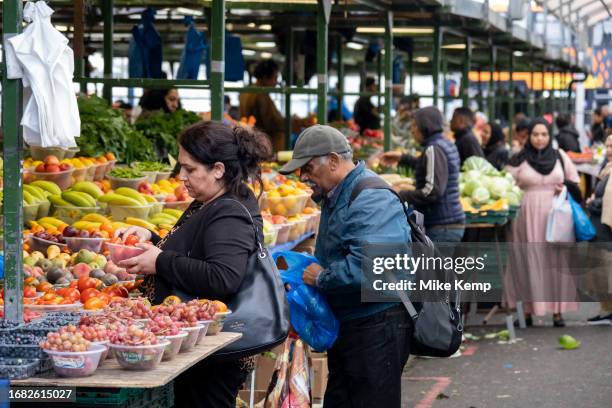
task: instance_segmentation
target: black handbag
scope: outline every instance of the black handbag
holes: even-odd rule
[[[213,356],[230,359],[246,357],[266,351],[282,343],[287,337],[290,325],[288,304],[285,290],[275,263],[260,240],[258,230],[247,208],[237,200],[224,199],[237,202],[246,211],[252,223],[257,245],[256,249],[249,257],[247,264],[247,272],[238,291],[227,303],[232,313],[228,315],[224,323],[223,331],[241,333],[242,337],[237,341],[216,352]]]

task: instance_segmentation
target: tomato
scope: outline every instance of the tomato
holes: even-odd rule
[[[62,288],[57,291],[58,295],[62,296],[71,300],[70,304],[71,303],[75,303],[74,302],[80,299],[80,292],[75,288]]]
[[[129,236],[125,238],[124,243],[127,246],[135,246],[138,242],[139,244],[139,240],[138,236],[134,235],[129,235]]]
[[[121,285],[129,292],[134,289],[135,285],[135,283],[131,281],[130,282],[126,282]]]
[[[26,286],[25,288],[24,286],[24,297],[27,298],[31,298],[36,297],[36,290],[34,287],[30,286]]]
[[[111,296],[105,293],[101,293],[96,297],[103,301],[107,305],[109,304],[111,300]]]
[[[53,285],[48,282],[42,282],[36,287],[36,291],[41,292],[54,292],[54,290]]]
[[[88,310],[92,310],[104,308],[107,304],[101,299],[96,297],[92,297],[86,301],[84,305],[84,309]]]
[[[69,288],[78,288],[78,280],[75,279],[70,282]]]
[[[44,301],[47,301],[55,299],[58,296],[54,293],[50,292],[46,292],[42,297],[43,302]]]
[[[28,286],[33,286],[35,287],[39,285],[40,283],[38,279],[34,277],[28,277],[24,280],[24,284]]]
[[[103,292],[111,296],[112,297],[116,297],[127,298],[129,295],[128,291],[124,286],[115,284],[104,289]]]
[[[91,298],[100,295],[101,292],[95,288],[88,288],[81,291],[80,298],[81,302],[84,304]]]
[[[91,288],[99,288],[103,286],[102,282],[100,280],[93,278],[83,276],[83,277],[79,278],[77,286],[79,291],[82,292],[86,289]]]

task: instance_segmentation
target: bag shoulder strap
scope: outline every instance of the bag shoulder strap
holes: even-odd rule
[[[245,211],[248,216],[254,231],[255,238],[260,255],[265,253],[264,247],[259,237],[259,229],[254,222],[254,221],[250,212],[246,206],[244,204],[237,200],[229,198],[225,198],[218,200],[221,201],[231,201],[236,203]]]

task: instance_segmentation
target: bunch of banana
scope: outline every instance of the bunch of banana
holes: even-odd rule
[[[80,221],[93,222],[104,224],[109,224],[109,226],[112,222],[110,219],[105,216],[101,214],[95,213],[89,213],[81,217]]]
[[[114,192],[101,195],[98,199],[98,201],[114,205],[141,207],[149,205],[156,202],[155,198],[151,196],[139,193],[137,190],[126,187],[119,187]]]
[[[181,216],[183,212],[179,210],[166,208],[160,213],[156,214],[147,221],[160,229],[165,229],[170,230],[176,223]]]
[[[31,205],[44,203],[48,203],[50,201],[47,197],[50,193],[40,187],[34,185],[28,184],[24,184],[23,189],[23,197],[24,205]]]
[[[62,191],[59,186],[55,183],[51,181],[41,180],[37,180],[28,184],[29,186],[33,186],[43,190],[47,192],[49,194],[59,195],[63,192]]]
[[[61,193],[61,195],[50,195],[49,198],[52,203],[56,206],[79,207],[96,208],[97,204],[95,198],[87,193],[80,191],[70,190],[66,190]]]
[[[82,192],[87,194],[92,197],[96,200],[105,193],[94,183],[90,181],[79,181],[72,186],[72,191]]]
[[[63,227],[67,226],[67,224],[58,218],[52,217],[46,216],[48,217],[43,217],[35,221],[31,221],[27,224],[31,227],[30,228],[37,224],[41,226],[47,230],[54,229],[59,229]]]

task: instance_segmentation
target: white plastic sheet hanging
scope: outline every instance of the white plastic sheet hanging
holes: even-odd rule
[[[22,33],[5,40],[5,48],[7,77],[11,79],[21,79],[24,87],[24,110],[21,122],[25,143],[45,147],[58,146],[67,148],[76,146],[75,140],[80,134],[80,119],[76,97],[73,87],[74,59],[72,50],[68,45],[68,39],[51,25],[52,9],[43,1],[26,3],[23,12],[23,18],[29,24]]]

